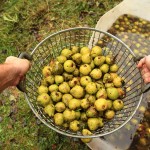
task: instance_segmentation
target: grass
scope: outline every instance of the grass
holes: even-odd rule
[[[85,26],[94,27],[101,16],[116,5],[121,0],[103,0],[99,1],[95,0],[42,0],[34,0],[34,2],[31,0],[1,0],[0,3],[0,54],[0,62],[3,63],[7,56],[13,55],[16,56],[23,51],[31,52],[36,44],[38,43],[48,35],[62,29],[71,28],[69,27]],[[15,150],[19,149],[24,150],[68,150],[72,149],[77,150],[81,149],[84,150],[88,150],[88,147],[79,140],[75,141],[71,138],[63,136],[51,130],[37,120],[27,104],[25,100],[24,95],[15,88],[11,88],[4,91],[0,96],[0,149],[9,150]]]

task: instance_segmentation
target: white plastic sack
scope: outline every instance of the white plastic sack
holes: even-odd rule
[[[150,21],[150,0],[125,0],[118,5],[109,11],[101,17],[97,23],[96,27],[95,28],[103,31],[107,31],[118,18],[123,15],[126,14],[132,15],[137,17],[142,18],[146,20]]]

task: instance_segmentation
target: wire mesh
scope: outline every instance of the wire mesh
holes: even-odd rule
[[[106,135],[111,133],[119,129],[127,123],[132,117],[136,111],[142,99],[141,88],[142,90],[142,82],[141,75],[139,71],[136,66],[136,62],[134,60],[134,55],[132,51],[121,41],[112,35],[111,34],[94,29],[90,28],[72,28],[55,33],[49,36],[36,46],[31,55],[33,56],[32,67],[27,75],[26,80],[26,90],[27,88],[26,97],[27,101],[33,111],[38,118],[46,125],[56,131],[62,134],[69,136],[81,138],[94,137],[98,137]],[[96,45],[100,45],[102,47],[104,56],[110,53],[116,56],[116,63],[119,67],[118,72],[119,76],[123,77],[125,82],[124,88],[126,88],[126,96],[122,99],[124,102],[124,107],[121,111],[117,112],[114,118],[110,121],[104,121],[104,126],[93,132],[93,134],[89,136],[84,136],[79,132],[75,133],[55,125],[50,117],[44,113],[43,108],[37,104],[37,95],[38,97],[37,89],[42,79],[42,68],[46,65],[53,59],[60,55],[62,49],[66,48],[70,48],[74,45],[80,47],[87,46],[90,48]]]

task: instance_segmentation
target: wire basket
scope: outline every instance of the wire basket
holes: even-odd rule
[[[125,125],[132,117],[135,113],[140,104],[143,96],[142,91],[142,85],[143,81],[141,77],[140,71],[137,69],[136,65],[135,56],[133,52],[120,40],[109,33],[103,32],[92,28],[88,28],[73,28],[60,31],[49,36],[39,43],[31,53],[32,59],[32,67],[26,76],[25,84],[26,88],[25,96],[28,103],[30,107],[34,113],[45,125],[59,133],[68,136],[80,138],[93,138],[107,135],[116,131]],[[37,104],[37,98],[38,94],[37,91],[37,87],[39,86],[42,79],[42,70],[45,65],[49,64],[50,61],[60,55],[62,49],[66,48],[70,48],[74,45],[80,47],[87,46],[90,48],[96,45],[100,45],[103,50],[103,55],[107,55],[111,52],[112,54],[116,56],[116,63],[119,67],[117,74],[124,78],[126,90],[126,96],[122,99],[124,103],[124,108],[120,111],[118,111],[113,119],[109,121],[104,122],[104,126],[95,131],[94,131],[92,135],[83,136],[81,132],[76,133],[71,131],[67,129],[67,130],[59,126],[56,126],[53,121],[49,116],[44,113],[43,108]]]

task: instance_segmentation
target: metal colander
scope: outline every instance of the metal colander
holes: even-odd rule
[[[116,131],[125,125],[132,117],[135,113],[141,102],[143,95],[142,89],[143,81],[141,77],[140,71],[136,68],[136,61],[134,53],[120,40],[114,36],[108,33],[104,32],[92,28],[88,28],[73,28],[60,31],[56,33],[52,34],[39,43],[34,49],[31,54],[32,58],[32,66],[30,70],[26,76],[26,80],[23,84],[24,88],[21,90],[25,90],[25,96],[27,101],[30,107],[34,113],[45,125],[59,133],[68,136],[80,138],[89,138],[87,137],[93,138],[103,136],[112,133]],[[62,49],[67,48],[71,48],[72,46],[76,46],[80,47],[87,46],[90,48],[96,45],[100,45],[103,50],[103,56],[112,53],[116,58],[116,63],[119,67],[118,74],[124,79],[125,83],[124,87],[126,88],[126,96],[122,99],[124,103],[124,108],[120,111],[116,112],[114,119],[107,121],[104,120],[104,126],[93,132],[93,134],[88,136],[83,136],[80,131],[76,133],[67,129],[67,130],[59,126],[56,126],[53,121],[48,115],[44,113],[43,108],[37,104],[37,95],[38,97],[37,89],[42,79],[42,70],[44,66],[49,64],[50,61],[60,55]]]

